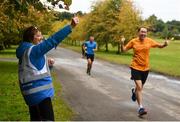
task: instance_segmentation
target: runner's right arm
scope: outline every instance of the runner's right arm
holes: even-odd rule
[[[123,51],[124,52],[125,52],[132,48],[133,47],[132,42],[132,40],[128,42],[128,43],[125,47],[124,41],[125,43],[125,38],[122,38],[121,41],[121,48]]]
[[[86,41],[83,46],[84,51],[88,50],[87,49],[87,46]]]

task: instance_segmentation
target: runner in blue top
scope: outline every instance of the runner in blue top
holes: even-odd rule
[[[91,75],[89,74],[91,74],[91,70],[94,59],[94,51],[98,50],[97,49],[97,45],[95,41],[94,42],[94,37],[92,36],[90,36],[89,41],[86,42],[84,48],[84,50],[86,50],[88,64],[87,65],[87,74]]]

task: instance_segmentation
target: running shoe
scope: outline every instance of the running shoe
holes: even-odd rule
[[[91,75],[91,70],[92,69],[88,68],[88,73],[86,74]]]
[[[140,108],[138,113],[139,113],[140,116],[147,114],[147,110],[144,108]]]
[[[132,88],[132,94],[131,98],[134,103],[136,101],[136,97],[135,88]]]
[[[85,73],[89,74],[89,68],[87,68],[87,72]]]

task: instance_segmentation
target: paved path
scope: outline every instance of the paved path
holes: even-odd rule
[[[0,61],[9,62],[18,62],[18,59],[16,58],[0,58]]]
[[[142,120],[155,120],[159,121],[172,120],[180,120],[180,80],[171,79],[165,76],[150,73],[148,80],[145,86],[143,94],[145,107],[148,109],[148,115],[144,116],[144,118],[139,118],[137,115],[137,103],[131,101],[131,89],[134,85],[134,82],[130,80],[130,71],[128,67],[121,65],[113,64],[108,62],[95,59],[92,71],[92,75],[88,76],[86,73],[86,60],[81,58],[80,54],[63,48],[59,48],[52,51],[49,55],[54,58],[56,62],[55,69],[61,82],[63,86],[63,92],[62,94],[65,99],[77,114],[74,120],[105,120],[103,121],[112,120],[127,120],[131,121]]]

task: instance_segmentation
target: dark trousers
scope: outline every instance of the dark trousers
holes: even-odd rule
[[[45,99],[37,105],[31,106],[29,106],[30,117],[31,121],[54,121],[54,114],[52,105],[51,98],[47,98]]]

